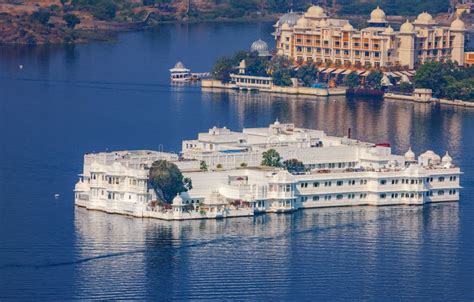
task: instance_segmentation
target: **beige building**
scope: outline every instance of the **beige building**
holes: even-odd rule
[[[360,30],[354,29],[348,20],[330,18],[320,6],[312,6],[303,14],[291,12],[282,16],[274,26],[275,30],[274,35],[278,54],[285,55],[297,61],[325,63],[333,63],[338,65],[362,67],[370,67],[407,66],[411,69],[426,60],[445,61],[450,60],[455,61],[460,65],[464,65],[464,46],[465,24],[459,19],[454,20],[450,27],[438,25],[430,14],[423,12],[411,23],[408,19],[397,32],[387,23],[385,12],[378,7],[370,13],[369,26]]]

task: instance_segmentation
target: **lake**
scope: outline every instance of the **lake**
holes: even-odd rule
[[[187,299],[308,300],[444,300],[470,301],[474,300],[474,109],[387,101],[374,99],[296,97],[242,92],[211,93],[194,86],[170,86],[168,70],[179,60],[196,72],[209,71],[215,58],[248,48],[253,41],[262,38],[273,46],[270,23],[202,23],[163,25],[155,29],[121,34],[115,43],[96,42],[72,47],[0,47],[0,300],[99,299]],[[239,130],[245,127],[263,127],[277,119],[304,127],[322,129],[332,135],[344,135],[350,127],[354,138],[377,143],[388,142],[396,153],[403,153],[411,146],[417,155],[429,148],[442,155],[447,150],[464,172],[460,202],[418,206],[336,208],[306,210],[286,215],[271,215],[223,220],[168,222],[111,215],[75,208],[73,191],[86,152],[145,148],[179,152],[181,139],[189,139],[215,125]]]

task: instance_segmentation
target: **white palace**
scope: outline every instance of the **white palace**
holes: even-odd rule
[[[440,26],[429,13],[423,12],[413,21],[406,20],[401,26],[399,31],[395,31],[388,23],[384,11],[378,7],[371,12],[367,27],[359,30],[354,28],[348,20],[331,18],[326,13],[320,6],[312,6],[303,14],[293,12],[283,15],[275,25],[274,35],[278,54],[287,56],[297,61],[308,62],[331,63],[342,66],[371,67],[406,66],[412,70],[416,64],[422,63],[426,60],[441,61],[455,61],[460,65],[464,65],[465,57],[464,48],[466,27],[464,23],[458,18],[452,22],[450,26]]]
[[[391,205],[421,205],[434,202],[459,201],[461,168],[455,166],[447,152],[442,158],[432,151],[427,151],[417,157],[410,149],[403,155],[392,154],[390,146],[363,142],[346,137],[327,136],[323,131],[299,128],[292,124],[284,124],[277,121],[265,128],[246,128],[241,132],[235,132],[225,128],[212,127],[208,132],[198,134],[197,139],[183,141],[181,156],[170,153],[143,150],[85,154],[83,171],[75,188],[75,205],[90,209],[139,217],[149,217],[170,220],[175,220],[245,216],[268,212],[284,212],[307,208],[370,205],[376,206]],[[156,196],[148,181],[148,169],[154,161],[162,159],[175,163],[185,176],[192,179],[193,189],[175,197],[171,205],[162,205],[156,202]],[[304,164],[305,172],[289,173],[285,169],[261,166],[262,153],[270,149],[275,149],[283,159],[297,159]],[[203,161],[207,164],[207,172],[200,169]]]

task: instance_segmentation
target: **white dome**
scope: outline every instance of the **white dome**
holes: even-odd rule
[[[282,15],[276,24],[276,26],[282,26],[286,23],[288,27],[291,27],[295,25],[300,17],[300,15],[291,11],[289,13]]]
[[[384,11],[378,6],[377,7],[377,8],[372,11],[370,15],[369,23],[385,23],[386,21],[386,16]]]
[[[420,157],[425,158],[430,160],[432,164],[439,164],[441,160],[440,156],[435,153],[431,150],[429,150],[424,153],[420,155]]]
[[[264,41],[260,39],[252,43],[251,48],[250,47],[251,52],[257,52],[260,54],[264,54],[268,53],[268,44]]]
[[[426,12],[423,12],[417,16],[417,18],[414,23],[417,24],[427,25],[432,24],[434,23],[432,15]]]
[[[442,158],[442,162],[443,164],[450,163],[452,162],[452,158],[447,151],[446,153]]]
[[[464,22],[459,18],[459,17],[451,23],[450,30],[466,30]]]
[[[174,198],[172,202],[173,205],[175,206],[179,206],[183,205],[183,200],[179,194],[179,192]]]
[[[309,20],[308,20],[304,17],[300,17],[302,18],[298,19],[296,26],[299,27],[305,28],[309,26]]]
[[[412,151],[411,146],[407,152],[406,152],[404,156],[406,161],[415,161],[415,156],[416,156],[414,152]]]
[[[394,32],[393,28],[389,25],[384,31],[384,34],[393,34]]]
[[[348,22],[342,27],[343,32],[344,31],[350,31],[354,30],[353,26]]]
[[[179,61],[175,64],[174,68],[177,69],[185,69],[185,68],[184,64],[180,61]]]
[[[326,16],[323,8],[319,6],[311,6],[307,11],[305,15],[306,17],[313,18],[322,18]]]
[[[407,19],[405,23],[404,22],[400,28],[400,32],[403,33],[413,33],[414,28],[412,24],[413,23],[410,23],[408,19]]]

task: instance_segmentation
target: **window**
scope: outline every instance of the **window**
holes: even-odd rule
[[[342,186],[343,185],[343,181],[337,181],[337,186]]]
[[[343,199],[343,195],[342,194],[338,194],[336,197],[337,200],[339,200]]]
[[[332,198],[331,195],[326,195],[325,198],[326,201],[332,200],[330,199]]]
[[[325,187],[327,187],[331,186],[332,182],[330,181],[326,181],[325,183]]]
[[[314,182],[313,185],[313,187],[319,187],[320,185],[320,183],[318,182]]]
[[[307,196],[302,196],[301,199],[302,202],[306,202],[308,198]]]
[[[445,181],[445,177],[439,177],[438,180],[440,182],[444,182]]]
[[[312,200],[315,201],[319,201],[319,196],[316,196],[316,195],[312,197]]]
[[[367,180],[360,180],[360,184],[362,185],[367,184]]]
[[[386,197],[386,195],[387,194],[384,193],[380,194],[380,198],[383,199],[387,198]]]
[[[385,185],[386,184],[386,180],[381,180],[380,183],[381,185]]]
[[[444,195],[444,190],[439,190],[438,193],[439,197],[440,196]]]

